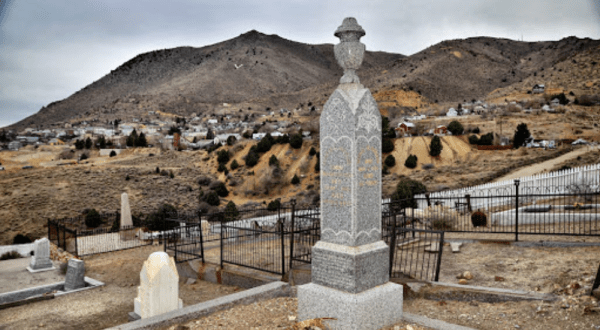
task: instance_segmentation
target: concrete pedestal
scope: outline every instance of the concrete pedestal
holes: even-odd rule
[[[402,321],[403,291],[402,285],[389,282],[384,284],[356,294],[346,292],[313,283],[306,284],[298,287],[298,319],[303,320],[326,317],[337,319],[327,323],[332,329],[357,330],[375,330]]]

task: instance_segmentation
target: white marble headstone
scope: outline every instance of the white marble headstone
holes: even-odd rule
[[[34,242],[34,256],[32,256],[30,264],[27,268],[30,272],[34,272],[55,269],[50,259],[50,246],[49,241],[46,237],[39,239]]]
[[[178,298],[179,290],[179,276],[173,258],[164,252],[153,252],[144,263],[140,275],[140,285],[138,288],[138,297],[134,299],[134,312],[142,319],[169,312],[183,307],[182,300]]]

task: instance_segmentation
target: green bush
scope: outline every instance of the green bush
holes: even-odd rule
[[[207,194],[206,195],[205,201],[210,205],[214,206],[218,206],[220,203],[220,199],[217,193],[213,191],[212,191]]]
[[[290,143],[290,138],[288,134],[283,134],[285,135],[280,136],[276,139],[276,143],[281,144],[286,144]]]
[[[115,219],[113,221],[111,228],[111,232],[118,232],[120,228],[120,215],[121,214],[117,213]]]
[[[5,253],[0,256],[0,260],[5,260],[22,258],[22,256],[16,251],[10,251]]]
[[[470,135],[468,139],[470,144],[474,145],[478,145],[479,143],[479,138],[475,135]]]
[[[386,175],[390,173],[389,170],[388,166],[384,164],[382,167],[382,175]]]
[[[226,143],[228,144],[226,145],[232,146],[237,140],[235,136],[231,135],[227,138]]]
[[[317,153],[315,148],[314,147],[310,147],[312,148],[309,150],[309,155],[312,156],[316,155],[316,153]]]
[[[117,156],[116,152],[113,150],[112,150],[109,155],[109,157],[113,157]]]
[[[280,200],[278,199],[277,199],[270,202],[267,207],[267,210],[272,211],[276,211],[280,208],[281,204]]]
[[[413,195],[425,193],[427,190],[425,186],[421,182],[406,178],[402,178],[398,183],[395,191],[391,199],[395,201],[401,201],[399,205],[402,208],[409,207],[414,208],[418,207]]]
[[[272,155],[269,159],[269,166],[274,166],[279,167],[279,162],[276,156],[274,155]]]
[[[550,100],[556,99],[555,98],[559,100],[559,102],[561,105],[565,105],[569,103],[569,101],[564,93],[559,93],[561,94],[555,94],[550,97]]]
[[[85,222],[86,226],[90,228],[95,228],[102,224],[102,219],[100,215],[95,209],[91,209],[86,215],[85,218]]]
[[[292,184],[296,185],[300,183],[300,180],[297,175],[294,175],[294,176],[291,181]]]
[[[471,220],[474,227],[485,226],[487,225],[487,217],[484,212],[476,211],[471,216]]]
[[[90,149],[94,146],[93,145],[91,138],[88,137],[85,141],[85,147],[86,149]]]
[[[481,136],[481,137],[478,141],[478,145],[493,145],[494,136],[493,132],[491,132],[486,134]]]
[[[169,176],[172,180],[174,178],[174,174],[172,170],[169,172]]]
[[[302,146],[303,141],[302,139],[302,135],[299,133],[295,134],[290,137],[290,146],[295,149],[300,149]]]
[[[88,159],[88,157],[85,153],[81,154],[80,159],[80,160],[84,160]]]
[[[164,204],[155,212],[149,214],[146,222],[149,230],[154,231],[167,231],[179,226],[179,223],[175,221],[171,221],[165,220],[172,217],[177,213],[177,209],[173,206],[169,204]]]
[[[234,221],[238,219],[239,217],[239,212],[234,202],[233,201],[229,201],[225,208],[225,221]]]
[[[214,191],[221,197],[227,197],[229,193],[224,183],[222,182],[221,182],[215,187]]]
[[[23,235],[19,233],[13,239],[13,244],[25,244],[30,243],[33,241],[27,236]]]
[[[463,134],[464,130],[464,129],[463,125],[459,122],[455,120],[448,125],[448,132],[449,130],[452,134],[453,135],[459,135]]]
[[[258,144],[256,146],[256,151],[259,153],[263,153],[267,152],[271,149],[272,145],[272,138],[269,133],[266,136],[262,138]]]
[[[246,166],[251,168],[252,167],[256,165],[258,163],[259,157],[258,153],[251,149],[248,153],[245,158],[245,162]]]
[[[315,167],[314,168],[316,173],[320,172],[320,161],[318,158],[315,164]]]
[[[382,153],[388,153],[393,151],[395,147],[394,144],[393,140],[388,138],[384,138],[382,142]]]
[[[433,157],[436,157],[440,155],[443,148],[439,136],[434,136],[431,141],[430,146],[429,154]]]
[[[219,164],[225,164],[230,161],[230,156],[228,151],[223,149],[217,152],[217,160]]]
[[[385,159],[384,163],[389,167],[394,167],[396,163],[395,157],[392,155],[388,155]]]
[[[416,168],[417,164],[417,156],[413,155],[409,155],[405,161],[404,165],[405,167],[413,169]]]
[[[218,166],[217,170],[219,171],[217,172],[223,172],[227,170],[226,166],[222,163],[221,162]]]
[[[234,170],[238,168],[239,166],[238,162],[236,161],[238,160],[233,160],[230,165],[231,170]]]

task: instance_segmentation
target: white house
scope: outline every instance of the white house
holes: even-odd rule
[[[218,124],[218,120],[216,119],[208,119],[207,123],[210,124],[214,125]]]
[[[260,140],[265,137],[267,133],[253,133],[252,135],[252,139],[256,140]]]
[[[451,117],[455,117],[459,114],[457,112],[454,108],[450,108],[446,114],[446,116]]]

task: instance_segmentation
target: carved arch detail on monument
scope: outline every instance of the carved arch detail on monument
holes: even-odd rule
[[[381,239],[381,231],[376,228],[374,228],[369,231],[363,231],[359,232],[355,235],[353,235],[347,231],[343,230],[337,232],[330,228],[326,228],[321,231],[322,240],[327,242],[346,245],[361,245],[370,243]]]

